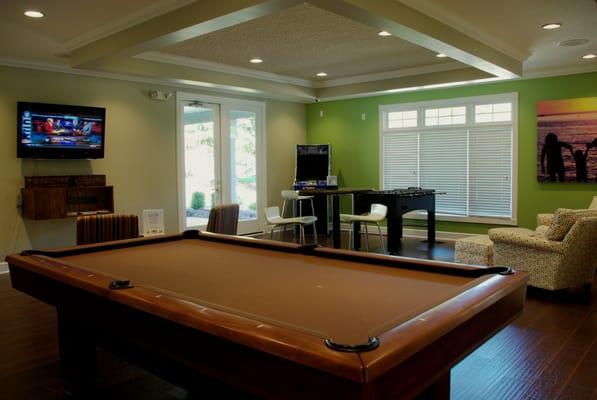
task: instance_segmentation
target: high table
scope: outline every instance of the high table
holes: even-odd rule
[[[326,198],[331,195],[332,199],[332,228],[333,248],[341,248],[340,223],[340,204],[339,195],[353,195],[359,193],[365,193],[374,190],[370,188],[359,188],[341,187],[339,188],[323,188],[301,189],[299,192],[300,195],[307,195]],[[321,219],[325,224],[325,228],[324,232],[327,232],[327,212],[325,213],[320,212],[318,216],[318,220]],[[323,216],[326,218],[319,218]]]
[[[371,399],[450,398],[450,368],[496,333],[522,310],[528,275],[502,267],[483,267],[413,259],[190,231],[184,234],[144,238],[44,251],[31,251],[7,257],[13,287],[56,307],[57,313],[61,365],[68,390],[80,399],[94,398],[96,345],[180,386],[204,395],[209,387],[234,387],[263,399]]]

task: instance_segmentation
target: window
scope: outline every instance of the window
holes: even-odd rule
[[[514,165],[515,156],[517,97],[515,93],[501,95],[454,99],[449,100],[384,106],[379,107],[382,121],[380,134],[381,156],[381,187],[386,190],[413,186],[434,189],[443,194],[436,197],[438,219],[477,222],[516,224],[514,199],[516,188]]]

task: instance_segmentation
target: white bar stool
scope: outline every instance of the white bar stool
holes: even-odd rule
[[[340,216],[341,222],[350,223],[349,238],[349,249],[351,248],[353,231],[355,221],[363,224],[365,231],[365,236],[366,250],[369,251],[368,240],[368,230],[367,226],[369,223],[373,223],[377,225],[383,252],[385,252],[385,248],[382,235],[380,222],[386,218],[387,212],[387,207],[384,205],[375,203],[371,205],[370,213],[364,215],[342,214]]]
[[[315,214],[314,209],[313,196],[301,196],[298,191],[292,190],[282,190],[281,193],[283,199],[284,199],[281,216],[284,216],[287,203],[289,201],[293,203],[293,218],[295,215],[295,206],[298,202],[299,208],[299,216],[303,216],[302,209],[302,201],[310,201],[312,214],[310,215],[314,216]]]
[[[284,218],[280,216],[280,210],[278,206],[273,206],[265,209],[265,217],[268,224],[273,226],[270,232],[270,238],[273,240],[274,230],[279,227],[284,227],[283,231],[279,234],[284,234],[287,226],[294,225],[299,225],[300,229],[300,243],[305,245],[305,239],[304,226],[312,224],[314,233],[314,244],[317,244],[317,238],[316,225],[317,217],[313,216],[309,216],[288,218]]]

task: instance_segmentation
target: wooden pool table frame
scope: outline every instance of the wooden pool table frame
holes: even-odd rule
[[[326,347],[321,338],[288,328],[270,325],[201,305],[148,288],[109,289],[114,277],[93,273],[61,261],[62,256],[192,238],[296,253],[297,257],[314,256],[329,257],[387,266],[472,276],[483,272],[481,268],[456,264],[394,257],[203,233],[193,231],[184,234],[145,238],[37,252],[33,251],[7,257],[13,287],[57,307],[60,355],[68,391],[85,399],[94,391],[97,345],[175,384],[193,391],[204,392],[210,388],[235,387],[258,397],[300,399],[338,398],[345,399],[449,398],[450,368],[517,316],[524,304],[527,275],[521,272],[498,274],[379,336],[381,344],[376,350],[361,352],[339,352]]]

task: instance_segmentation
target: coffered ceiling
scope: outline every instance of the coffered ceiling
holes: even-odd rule
[[[177,85],[307,102],[316,100],[358,96],[495,78],[514,79],[521,77],[597,70],[597,61],[582,59],[582,55],[597,52],[597,7],[595,0],[503,0],[499,2],[483,0],[315,0],[306,2],[293,0],[80,0],[76,2],[65,0],[23,2],[15,0],[3,0],[0,4],[0,35],[11,40],[0,41],[0,64],[60,69],[81,73],[109,73],[162,81]],[[23,16],[25,8],[42,10],[46,17],[34,20]],[[560,21],[562,28],[551,31],[541,30],[541,24]],[[559,46],[560,42],[572,39],[586,39],[580,46]],[[390,32],[390,37],[377,36],[380,30]],[[258,57],[263,63],[253,64],[248,60]],[[435,57],[440,51],[449,57]],[[315,75],[326,71],[325,78]]]

